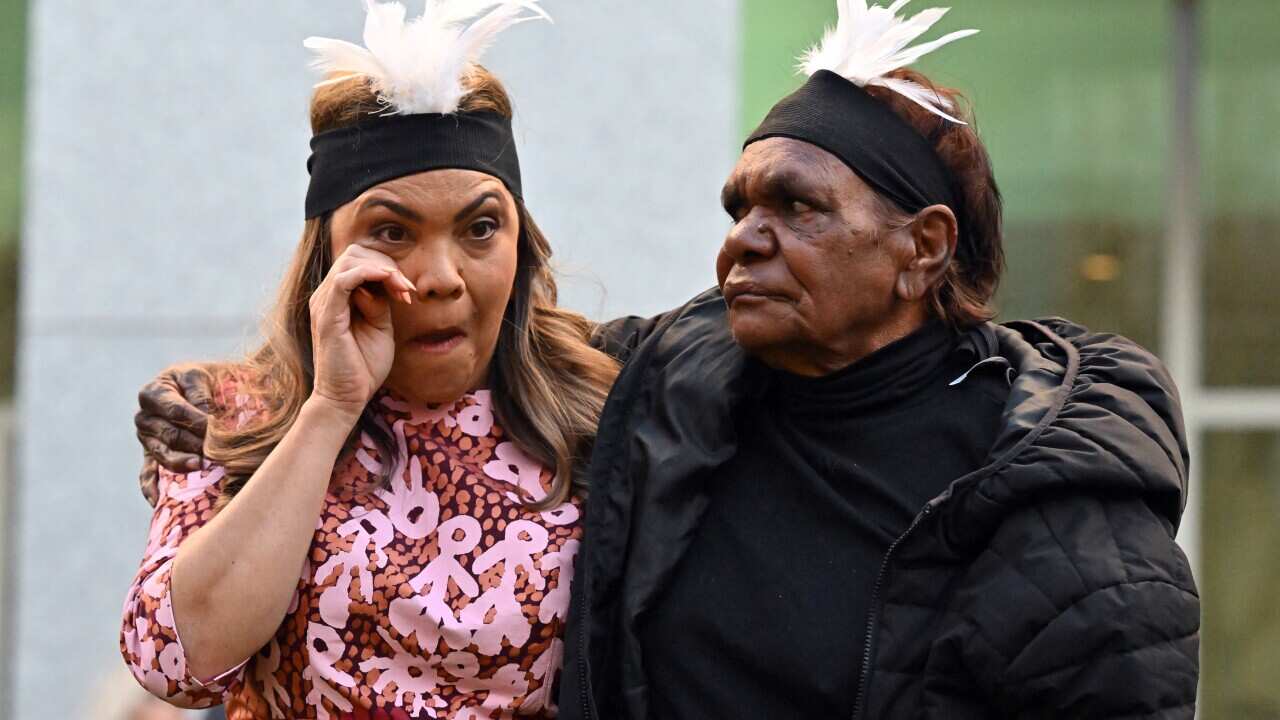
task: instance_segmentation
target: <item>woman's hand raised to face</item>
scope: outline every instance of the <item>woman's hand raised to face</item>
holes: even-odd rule
[[[416,289],[391,258],[375,250],[352,244],[343,251],[310,299],[310,308],[315,376],[312,399],[330,406],[354,423],[375,391],[381,386],[390,370],[394,358],[395,346],[389,303],[393,300],[409,304],[413,302]]]

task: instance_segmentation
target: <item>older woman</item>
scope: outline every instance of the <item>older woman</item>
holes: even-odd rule
[[[540,10],[522,2],[431,3],[422,18],[406,24],[402,5],[370,5],[365,49],[329,40],[309,40],[335,77],[318,88],[311,103],[312,149],[305,229],[258,352],[212,372],[209,435],[202,465],[183,473],[161,472],[148,546],[124,608],[122,650],[134,674],[151,692],[175,704],[197,708],[227,700],[230,718],[373,717],[410,718],[550,717],[574,557],[580,535],[578,500],[570,493],[576,459],[584,452],[618,365],[588,344],[589,323],[556,307],[547,244],[524,207],[510,124],[511,104],[499,81],[473,62],[494,33]],[[413,63],[387,61],[417,52],[436,53]]]
[[[652,322],[602,328],[625,364],[602,415],[588,478],[590,487],[560,697],[562,718],[783,718],[1192,717],[1196,693],[1199,605],[1187,562],[1173,540],[1185,499],[1187,453],[1176,390],[1158,359],[1121,337],[1093,334],[1062,319],[993,325],[991,302],[1002,268],[1001,200],[984,146],[957,106],[958,95],[903,67],[929,48],[902,49],[941,15],[934,10],[903,23],[890,9],[844,0],[839,24],[806,59],[809,82],[779,103],[750,138],[721,198],[734,223],[718,260],[719,288]],[[183,405],[174,377],[143,392],[147,406],[175,419],[198,414]],[[142,413],[144,435],[166,426],[153,411]]]

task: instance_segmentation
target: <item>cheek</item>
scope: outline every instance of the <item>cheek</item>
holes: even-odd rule
[[[722,288],[734,264],[733,260],[722,246],[717,257],[716,264],[716,270],[718,285]]]
[[[814,320],[839,322],[841,317],[865,308],[878,307],[888,300],[892,294],[894,277],[893,263],[885,247],[868,238],[839,233],[815,239],[811,242],[798,242],[785,251],[789,267],[817,313]]]
[[[476,307],[479,322],[495,339],[513,290],[518,260],[517,240],[513,237],[505,239],[500,247],[486,257],[476,262],[468,274],[467,285]]]
[[[820,277],[814,284],[815,300],[832,310],[826,314],[829,321],[842,324],[869,314],[880,313],[887,310],[893,299],[896,274],[892,260],[883,247],[869,241],[841,246],[831,253],[818,270]]]

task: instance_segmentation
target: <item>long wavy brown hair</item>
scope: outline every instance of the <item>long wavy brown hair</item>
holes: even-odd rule
[[[545,509],[563,503],[582,482],[575,471],[589,452],[604,402],[619,369],[617,361],[588,344],[595,325],[579,314],[557,307],[557,287],[550,265],[551,247],[519,200],[518,269],[489,372],[497,421],[517,446],[557,472],[550,491],[542,501],[525,500],[534,509]],[[309,300],[333,263],[329,214],[307,221],[275,302],[263,324],[264,343],[239,363],[218,368],[215,383],[234,375],[241,392],[250,391],[263,409],[240,428],[228,421],[211,421],[205,443],[205,456],[227,469],[221,488],[223,505],[237,493],[291,428],[313,387],[314,375]],[[309,108],[313,134],[351,125],[364,115],[386,111],[366,81],[355,77],[317,88]],[[467,74],[460,112],[489,111],[511,118],[513,106],[501,82],[478,65]],[[396,458],[398,453],[390,430],[368,406],[348,439],[348,447],[364,432],[372,439],[383,458]],[[394,471],[395,462],[383,462],[385,483]]]

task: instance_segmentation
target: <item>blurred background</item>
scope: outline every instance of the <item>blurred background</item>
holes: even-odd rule
[[[167,364],[182,360],[231,356],[253,344],[255,323],[301,230],[307,148],[306,101],[313,81],[300,40],[311,34],[357,39],[363,18],[357,0],[185,3],[160,0],[0,0],[0,637],[0,718],[171,718],[179,715],[142,705],[117,651],[119,606],[141,555],[149,509],[136,488],[139,451],[130,425],[136,388]],[[1059,314],[1131,337],[1162,354],[1179,379],[1193,443],[1193,495],[1179,540],[1195,564],[1204,605],[1201,718],[1280,719],[1280,291],[1280,3],[1271,0],[955,0],[940,32],[975,26],[983,32],[931,56],[919,66],[937,82],[967,91],[1006,198],[1008,273],[1000,293],[1003,318]],[[659,312],[714,283],[713,257],[727,226],[717,196],[742,139],[776,100],[798,84],[792,61],[835,18],[832,0],[545,0],[556,26],[525,25],[504,37],[487,62],[514,94],[528,202],[558,252],[564,303],[598,318]]]

